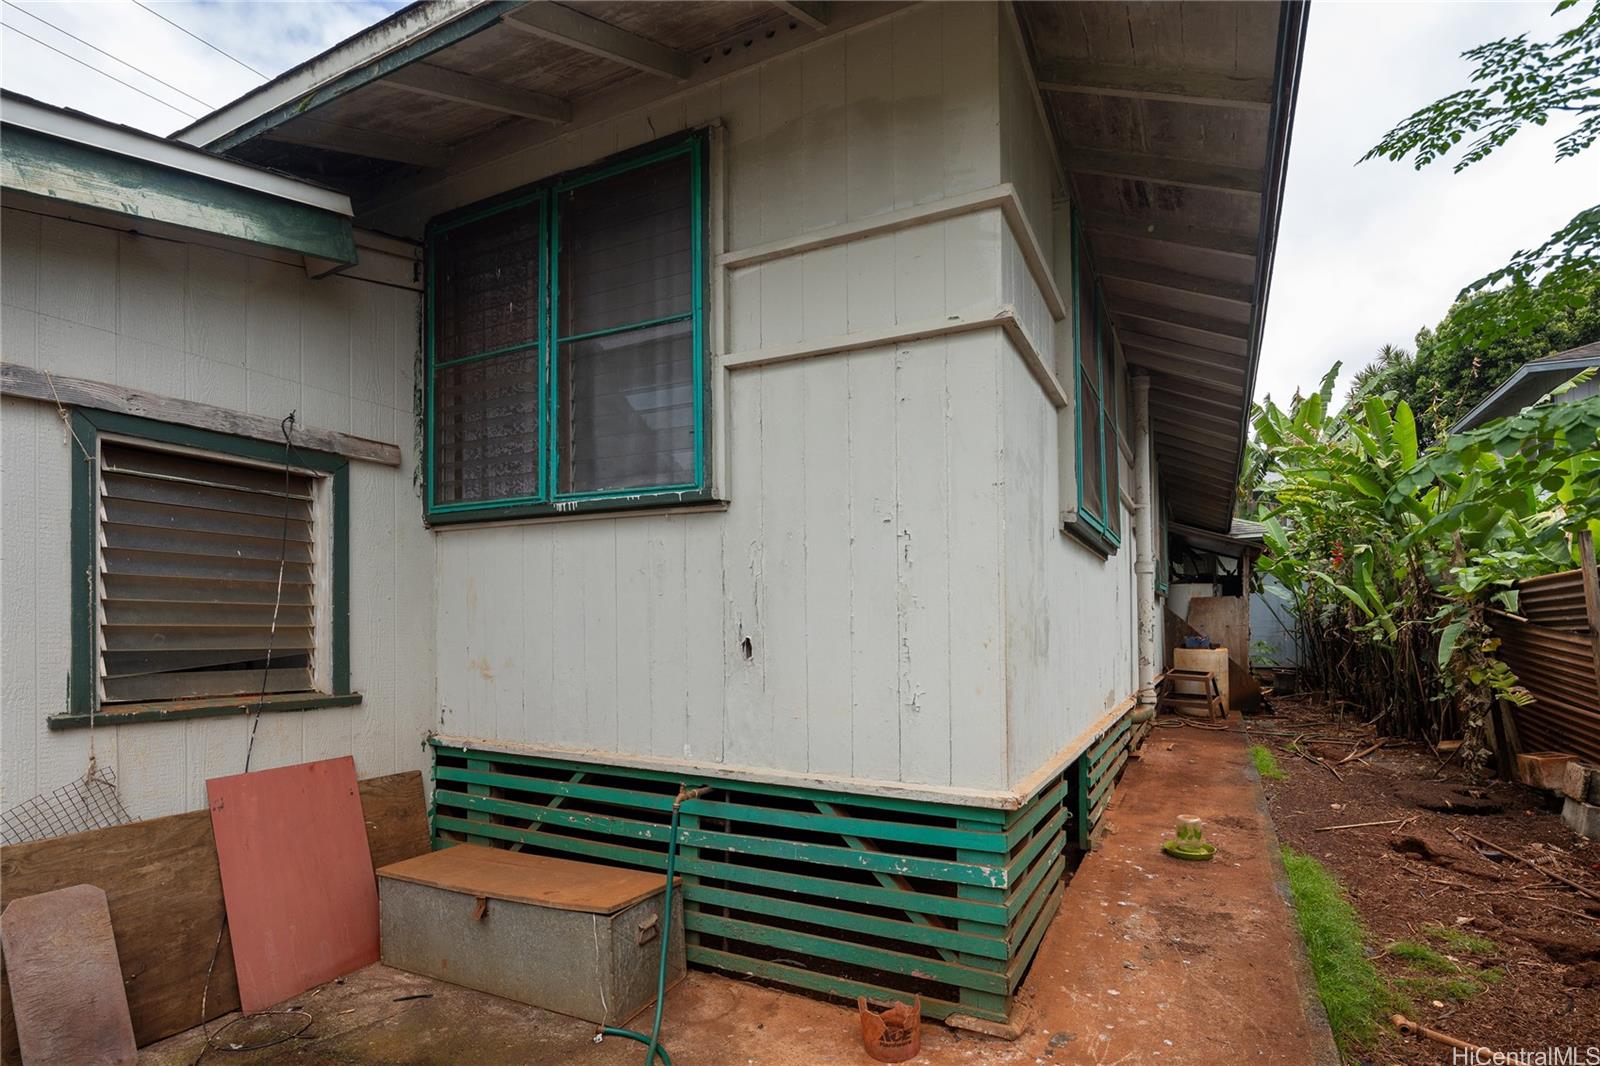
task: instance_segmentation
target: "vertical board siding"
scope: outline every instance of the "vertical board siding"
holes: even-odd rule
[[[4,275],[5,360],[281,419],[293,409],[302,425],[361,433],[401,444],[400,468],[351,464],[351,682],[365,696],[361,706],[262,716],[251,757],[252,769],[351,753],[363,778],[424,765],[423,737],[433,717],[434,556],[431,536],[421,527],[415,489],[415,447],[410,435],[418,308],[416,294],[342,278],[311,281],[300,267],[6,208],[0,230]],[[49,731],[45,718],[66,711],[70,647],[69,474],[78,447],[50,406],[9,397],[0,401],[3,598],[0,804],[9,807],[82,777],[92,748],[89,730]],[[124,804],[139,819],[204,807],[204,779],[242,770],[250,721],[231,717],[119,726],[100,720],[91,741],[98,764],[116,771]]]
[[[1006,777],[1001,582],[998,334],[986,333],[735,372],[726,379],[730,503],[725,513],[617,517],[439,534],[437,671],[445,730],[533,743],[931,784],[1002,787]],[[527,182],[691,123],[717,117],[726,127],[727,244],[740,249],[995,185],[1000,179],[999,13],[984,4],[924,4],[637,112],[554,140],[516,174]],[[727,323],[729,351],[750,350],[989,309],[1000,299],[1004,220],[996,210],[785,257],[729,273]],[[493,625],[516,631],[529,659],[515,693],[478,676]],[[517,557],[534,562],[545,592],[483,612],[486,583],[514,583]]]

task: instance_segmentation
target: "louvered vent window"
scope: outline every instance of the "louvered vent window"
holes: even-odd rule
[[[99,670],[101,703],[112,704],[312,691],[317,675],[317,558],[315,476],[103,439],[98,490]]]

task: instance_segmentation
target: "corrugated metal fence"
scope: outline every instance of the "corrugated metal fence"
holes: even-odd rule
[[[1596,590],[1591,551],[1587,567],[1519,581],[1518,615],[1492,613],[1490,621],[1502,644],[1500,655],[1535,699],[1531,705],[1517,708],[1513,714],[1522,751],[1559,751],[1577,754],[1589,761],[1600,763],[1600,639],[1595,635],[1600,626],[1600,596]]]

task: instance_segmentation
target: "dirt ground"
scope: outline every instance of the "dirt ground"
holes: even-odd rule
[[[1556,873],[1600,895],[1600,844],[1578,836],[1561,824],[1558,804],[1545,794],[1516,784],[1493,782],[1481,788],[1468,787],[1458,761],[1442,761],[1426,744],[1391,741],[1372,753],[1341,762],[1375,741],[1372,730],[1352,720],[1335,720],[1313,696],[1274,698],[1275,715],[1249,719],[1252,741],[1270,748],[1288,780],[1264,782],[1274,822],[1282,841],[1321,860],[1345,886],[1370,933],[1378,967],[1410,1002],[1409,1018],[1498,1052],[1600,1044],[1600,902],[1544,873]],[[1448,1049],[1425,1041],[1388,1036],[1362,1052],[1363,1062],[1431,1065],[1450,1061]],[[1399,941],[1426,945],[1445,958],[1419,958]],[[1330,830],[1325,827],[1392,820],[1396,823]],[[1535,862],[1538,870],[1499,850],[1494,844]]]

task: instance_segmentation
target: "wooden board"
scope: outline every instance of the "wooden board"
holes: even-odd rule
[[[11,973],[16,976],[14,1025],[28,1066],[134,1066],[137,1055],[105,891],[85,883],[19,899],[8,905],[0,922],[0,938]]]
[[[209,812],[203,810],[73,835],[0,848],[0,903],[80,883],[94,884],[106,891],[136,1040],[141,1046],[201,1024],[202,992],[223,916],[222,892]],[[430,846],[421,774],[414,771],[362,781],[360,790],[369,851],[375,867],[427,852]],[[239,1008],[239,1001],[230,940],[224,932],[206,1003],[206,1021]],[[0,1063],[21,1066],[8,992],[0,969]]]
[[[346,756],[207,780],[206,784],[242,1006],[247,1013],[269,1008],[312,987],[379,961],[377,892],[361,811],[353,758]]]
[[[556,909],[610,915],[664,890],[664,877],[643,870],[619,868],[465,844],[415,857],[377,870],[379,877],[411,882],[470,895],[539,905]]]

